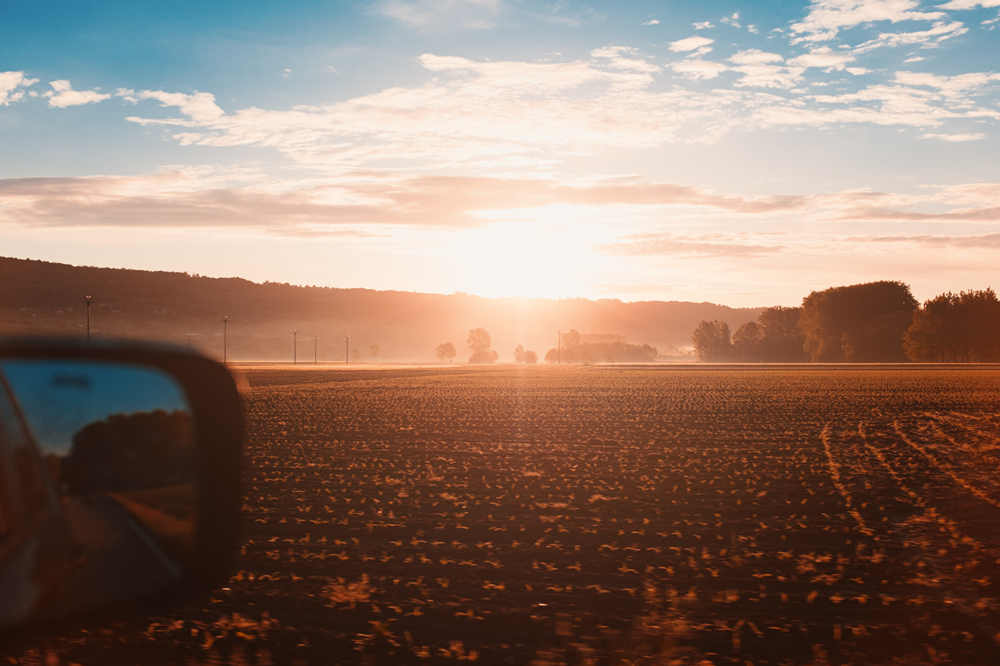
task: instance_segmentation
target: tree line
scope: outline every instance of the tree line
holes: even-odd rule
[[[310,338],[318,335],[317,354],[321,362],[344,359],[344,335],[351,335],[351,361],[357,349],[381,361],[424,360],[433,357],[437,344],[450,339],[456,349],[455,361],[467,359],[464,335],[473,324],[487,329],[501,357],[508,358],[518,343],[536,352],[540,363],[559,330],[572,325],[583,331],[615,331],[629,340],[648,342],[669,354],[688,344],[691,331],[700,320],[725,319],[734,328],[760,314],[757,308],[732,308],[709,303],[663,302],[624,302],[606,299],[494,299],[465,294],[437,294],[298,286],[273,282],[257,283],[237,278],[210,278],[187,274],[73,266],[0,257],[0,333],[7,335],[85,335],[85,295],[94,296],[91,310],[94,335],[162,340],[192,346],[220,358],[224,356],[224,317],[230,317],[228,360],[285,360],[291,358],[291,331],[298,329]],[[314,341],[309,339],[304,353],[311,360]],[[370,343],[379,343],[379,354],[368,354]]]
[[[658,354],[657,349],[649,345],[640,345],[630,344],[620,340],[588,340],[575,329],[560,334],[559,347],[547,350],[544,360],[550,363],[565,362],[569,363],[590,362],[650,362],[656,360]],[[488,331],[482,327],[469,330],[466,344],[471,353],[467,363],[474,364],[484,364],[493,363],[498,360],[498,353],[492,349],[492,339]],[[537,364],[538,354],[518,343],[513,354],[516,363]],[[454,344],[449,341],[439,344],[435,349],[435,354],[440,361],[450,362],[458,355]]]
[[[579,362],[590,363],[613,362],[650,362],[656,360],[658,353],[657,349],[649,345],[642,345],[630,344],[620,340],[607,340],[587,341],[575,328],[560,336],[559,346],[548,350],[545,356],[545,362]]]
[[[713,362],[867,362],[916,361],[949,362],[1000,361],[1000,302],[992,289],[944,293],[919,305],[906,284],[898,281],[879,281],[814,291],[804,298],[801,307],[775,307],[764,310],[755,322],[748,322],[732,333],[726,323],[718,320],[701,322],[691,336],[699,360]]]
[[[499,357],[498,353],[492,348],[492,337],[486,329],[481,327],[469,330],[466,343],[471,353],[467,363],[474,364],[486,364],[495,363]],[[435,354],[440,361],[451,362],[458,353],[453,342],[448,341],[438,345],[435,350]],[[537,352],[525,349],[523,345],[518,344],[514,351],[514,357],[517,363],[533,364],[537,362]]]

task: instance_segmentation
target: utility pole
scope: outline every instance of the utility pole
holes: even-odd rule
[[[314,336],[314,364],[318,364],[318,336]]]
[[[349,365],[350,338],[349,336],[345,336],[345,366]]]
[[[89,295],[85,295],[84,299],[86,311],[86,336],[87,340],[91,340],[91,307],[93,300],[93,296]]]
[[[226,364],[228,361],[228,350],[229,344],[228,340],[229,334],[229,326],[230,318],[228,315],[223,317],[224,329],[224,356],[223,360]]]
[[[293,336],[293,364],[297,364],[297,330],[293,330],[292,334]]]

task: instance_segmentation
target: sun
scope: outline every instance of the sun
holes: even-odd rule
[[[535,213],[530,220],[510,220],[496,221],[464,233],[461,242],[453,249],[457,271],[465,287],[461,290],[492,297],[554,298],[587,295],[593,291],[596,270],[601,258],[596,246],[600,241],[590,233],[587,225],[576,223],[566,211],[555,211],[548,206],[542,215]]]

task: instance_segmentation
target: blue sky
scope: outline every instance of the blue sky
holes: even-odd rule
[[[488,294],[709,300],[733,304],[794,304],[811,289],[871,279],[903,279],[921,299],[946,290],[990,285],[1000,246],[1000,0],[814,0],[810,2],[668,2],[586,3],[511,0],[377,0],[370,2],[7,2],[0,32],[0,233],[3,254],[77,263],[177,270],[314,284]]]
[[[190,410],[183,389],[173,378],[157,369],[121,364],[69,361],[0,360],[0,371],[8,383],[43,453],[54,452],[65,454],[71,449],[73,436],[83,427],[112,415],[161,410],[169,412]]]

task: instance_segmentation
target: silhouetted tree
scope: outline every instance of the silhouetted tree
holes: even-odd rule
[[[514,351],[514,355],[515,361],[519,363],[524,362],[524,358],[525,350],[522,344],[518,344]]]
[[[570,349],[580,345],[581,343],[581,334],[576,329],[572,329],[569,331],[561,334],[561,340],[563,348]]]
[[[477,328],[469,331],[467,342],[467,346],[471,349],[472,353],[468,363],[492,363],[496,361],[498,357],[497,352],[491,349],[492,340],[490,334],[483,328]]]
[[[799,362],[809,360],[804,347],[804,336],[799,327],[799,321],[801,314],[801,308],[785,307],[778,306],[766,309],[758,316],[758,323],[763,333],[758,360],[774,362]]]
[[[655,360],[658,354],[657,349],[648,345],[638,345],[626,343],[620,340],[606,341],[583,342],[583,336],[574,330],[562,335],[562,349],[552,348],[545,355],[546,362],[589,362],[593,363],[610,362],[647,362]]]
[[[716,360],[734,360],[756,362],[801,362],[809,359],[804,349],[804,337],[798,326],[801,308],[773,307],[761,312],[757,322],[746,322],[732,336],[731,345],[727,345],[721,322],[703,322],[695,333],[701,340],[701,348]],[[696,342],[696,349],[701,360],[708,360],[699,349],[700,344]]]
[[[486,350],[473,352],[469,359],[469,363],[474,364],[482,364],[495,363],[498,359],[498,353],[494,350],[488,349]]]
[[[86,425],[74,435],[69,453],[61,463],[60,476],[72,494],[82,494],[151,488],[191,482],[195,467],[193,426],[190,414],[180,411],[168,412],[159,411],[113,414],[104,419]]]
[[[922,308],[914,313],[912,322],[904,336],[903,346],[908,358],[917,361],[1000,361],[1000,302],[991,288],[980,291],[969,291],[958,294],[945,293],[927,301]]]
[[[691,336],[699,360],[711,362],[732,360],[733,353],[729,325],[724,322],[716,320],[714,321],[702,321]]]
[[[764,333],[763,328],[754,322],[747,322],[737,329],[732,338],[733,355],[734,359],[741,361],[759,361],[762,354],[762,346],[764,338]]]
[[[536,364],[538,359],[535,351],[530,350],[526,350],[523,354],[523,362],[527,364]]]
[[[838,362],[843,361],[896,361],[905,359],[902,344],[903,335],[912,320],[917,304],[906,284],[896,281],[882,281],[834,288],[812,293],[804,299],[799,324],[805,339],[804,345],[812,361]]]
[[[454,345],[450,342],[445,342],[438,345],[435,351],[436,356],[439,360],[451,362],[457,353]]]
[[[474,351],[484,351],[490,349],[492,342],[491,337],[488,331],[483,328],[470,329],[467,339],[467,346]]]

